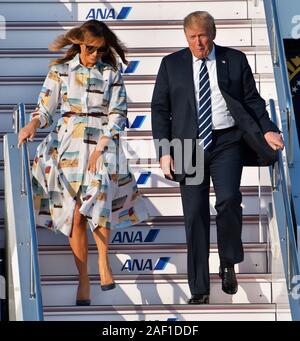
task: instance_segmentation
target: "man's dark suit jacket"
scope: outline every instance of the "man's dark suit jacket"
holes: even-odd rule
[[[253,75],[245,54],[237,50],[215,45],[218,85],[227,105],[228,109],[235,120],[238,128],[243,136],[241,140],[243,147],[244,165],[253,166],[261,165],[265,166],[274,163],[277,159],[277,154],[267,143],[263,135],[269,131],[279,132],[278,128],[269,118],[264,101],[258,93]],[[190,49],[186,48],[163,58],[157,77],[151,105],[153,138],[157,141],[164,139],[171,140],[175,138],[180,140],[189,139],[196,141],[198,133],[198,122],[193,75],[193,61]],[[181,181],[186,175],[182,173],[175,176],[175,181]],[[159,157],[166,153],[159,151]]]

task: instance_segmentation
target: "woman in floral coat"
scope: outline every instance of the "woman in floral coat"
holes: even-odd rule
[[[28,138],[32,141],[38,128],[44,128],[52,125],[52,118],[60,103],[60,117],[54,130],[42,142],[38,147],[33,166],[33,187],[37,224],[63,233],[68,236],[79,274],[79,282],[76,301],[76,305],[90,305],[90,289],[87,265],[88,248],[87,225],[91,228],[99,253],[99,270],[102,290],[114,289],[115,285],[109,264],[108,249],[110,229],[128,227],[148,218],[148,212],[138,190],[134,177],[127,168],[127,161],[120,145],[120,134],[125,129],[127,110],[126,92],[121,75],[117,68],[117,55],[126,63],[124,48],[116,36],[102,21],[90,20],[60,36],[53,43],[51,49],[56,51],[71,44],[64,57],[53,61],[43,85],[36,110],[32,114],[32,120],[19,132],[19,146]]]

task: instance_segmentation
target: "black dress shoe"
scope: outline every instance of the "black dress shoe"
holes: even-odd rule
[[[192,297],[186,302],[189,304],[209,304],[209,295],[203,294],[194,294],[196,295],[192,295]]]
[[[234,266],[229,266],[222,268],[220,266],[219,273],[220,278],[221,276],[222,282],[222,290],[226,293],[232,295],[236,293],[238,289],[238,284],[235,273]]]

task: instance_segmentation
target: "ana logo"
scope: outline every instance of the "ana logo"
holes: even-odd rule
[[[146,184],[151,175],[151,172],[149,171],[147,172],[145,172],[141,173],[137,181],[138,186],[139,185],[143,185]]]
[[[88,13],[86,17],[86,20],[94,19],[99,20],[122,20],[127,18],[132,8],[133,7],[122,7],[119,13],[113,8],[91,8]]]
[[[141,127],[143,124],[146,118],[146,115],[137,115],[132,123],[127,119],[126,126],[127,128],[136,129],[141,128]],[[150,173],[149,176],[151,175],[151,172],[148,173]],[[147,179],[148,181],[148,178]]]
[[[115,235],[112,240],[112,243],[149,243],[154,242],[156,238],[160,231],[159,229],[151,229],[146,236],[147,237],[143,237],[143,232],[141,231],[130,231],[132,232],[124,231],[118,231]]]
[[[156,270],[164,270],[168,263],[169,263],[170,257],[160,257],[155,266],[153,266],[153,260],[149,258],[150,259],[130,259],[126,260],[122,268],[122,271],[126,270],[131,272],[132,271],[143,271],[147,270],[151,271]]]
[[[137,68],[140,63],[140,61],[138,60],[130,60],[126,66],[126,67],[121,63],[119,64],[119,68],[120,72],[126,74],[135,73],[135,72]]]

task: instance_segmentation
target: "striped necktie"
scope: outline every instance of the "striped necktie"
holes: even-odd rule
[[[205,151],[212,142],[212,121],[211,98],[211,93],[209,77],[208,71],[206,63],[207,59],[203,59],[200,69],[199,76],[199,100],[198,123],[198,136],[200,140],[200,147],[201,145]]]

